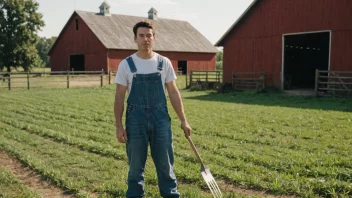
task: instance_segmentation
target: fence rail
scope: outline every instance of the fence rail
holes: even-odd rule
[[[233,72],[232,77],[232,85],[233,89],[238,90],[261,90],[265,88],[266,74],[267,73],[261,72]]]
[[[218,83],[218,84],[222,83],[222,71],[206,70],[191,70],[190,74],[189,87],[196,84],[214,84]],[[188,83],[188,79],[186,79],[186,86]]]
[[[29,89],[32,87],[65,87],[69,88],[72,86],[86,86],[99,85],[102,87],[104,83],[104,78],[106,77],[106,73],[102,70],[100,71],[63,71],[41,72],[0,72],[0,89],[3,88],[10,90],[14,88],[25,88]],[[109,85],[110,83],[111,75],[108,71],[109,78],[108,79]]]
[[[329,95],[333,95],[335,96],[339,95],[344,96],[351,96],[352,94],[352,71],[330,71],[316,70],[315,85],[315,96]]]

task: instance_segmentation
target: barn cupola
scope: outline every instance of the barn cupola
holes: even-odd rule
[[[148,12],[148,19],[155,20],[157,20],[158,16],[157,18],[157,12],[158,14],[157,10],[152,7]]]
[[[110,11],[110,5],[105,1],[100,5],[99,9],[100,7],[100,14],[106,16],[111,16]]]

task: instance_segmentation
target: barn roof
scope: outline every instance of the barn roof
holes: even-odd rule
[[[223,46],[223,42],[230,32],[234,29],[239,26],[240,23],[257,4],[257,3],[261,1],[262,0],[253,0],[253,1],[250,5],[244,12],[235,22],[225,33],[219,40],[219,41],[216,42],[215,46]]]
[[[175,20],[158,18],[157,20],[151,20],[155,27],[157,41],[152,48],[157,51],[193,52],[212,53],[216,53],[217,49],[199,32],[186,21]],[[84,11],[75,11],[84,21],[92,31],[107,49],[120,49],[137,50],[137,46],[133,39],[133,33],[132,28],[139,21],[148,19],[145,17],[129,16],[127,15],[111,14],[111,16],[104,16],[97,13]]]

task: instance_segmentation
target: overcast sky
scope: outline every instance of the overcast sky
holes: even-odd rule
[[[111,6],[110,10],[112,14],[120,14],[147,17],[147,13],[152,6],[158,11],[158,17],[172,19],[187,21],[208,39],[211,43],[215,44],[238,18],[247,8],[251,4],[252,0],[106,0]],[[58,36],[60,32],[70,17],[74,10],[81,10],[86,11],[99,12],[99,7],[104,0],[36,0],[40,4],[39,11],[43,14],[43,18],[46,25],[39,33],[40,36],[50,37],[53,36]]]

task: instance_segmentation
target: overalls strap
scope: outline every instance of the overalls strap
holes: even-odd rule
[[[127,60],[131,73],[134,73],[134,75],[137,71],[135,64],[131,56],[130,56],[125,60]]]
[[[159,55],[158,58],[158,71],[162,71],[163,65],[163,59],[161,55]]]

